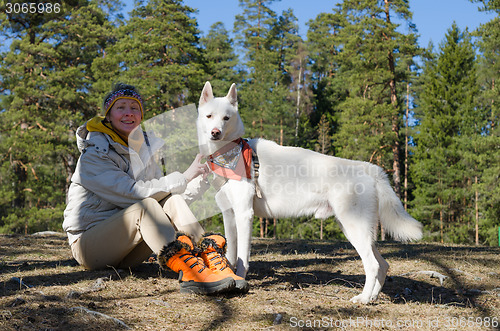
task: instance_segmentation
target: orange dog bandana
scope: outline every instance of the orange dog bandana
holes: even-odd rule
[[[251,179],[252,150],[249,144],[243,139],[240,138],[228,144],[208,157],[208,163],[212,171],[218,175],[230,179],[241,180],[244,176],[249,179]]]

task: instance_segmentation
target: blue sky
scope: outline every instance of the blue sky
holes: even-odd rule
[[[429,40],[433,41],[435,48],[439,44],[455,20],[458,26],[462,30],[468,27],[470,31],[474,30],[482,23],[486,23],[494,17],[493,13],[488,14],[478,11],[478,4],[472,3],[468,0],[410,0],[410,8],[413,13],[413,20],[420,34],[419,43],[422,47],[428,46]],[[227,30],[232,31],[235,15],[242,13],[238,0],[184,0],[185,4],[199,11],[196,17],[198,21],[199,27],[203,34],[207,33],[211,25],[218,21],[223,22]],[[307,29],[306,23],[322,12],[330,12],[339,1],[335,0],[281,0],[272,4],[271,8],[279,14],[285,9],[292,8],[299,21],[299,33],[305,40]],[[133,5],[133,0],[128,0],[127,9]]]
[[[492,19],[496,14],[479,12],[477,3],[472,3],[468,0],[410,0],[410,8],[413,13],[413,21],[418,29],[420,46],[424,47],[428,46],[429,40],[433,41],[435,48],[442,41],[447,31],[455,20],[460,29],[464,30],[467,26],[471,32],[481,24],[485,23]],[[235,16],[242,13],[238,0],[184,0],[185,4],[198,10],[196,17],[202,34],[208,33],[211,24],[222,20],[227,30],[232,31]],[[305,40],[307,29],[306,23],[322,12],[330,12],[340,0],[278,0],[272,4],[271,8],[279,14],[285,9],[292,8],[299,22],[299,32]],[[125,5],[124,12],[126,13],[133,9],[134,0],[122,0]],[[0,40],[0,43],[9,44],[9,40]],[[2,49],[7,49],[5,44]]]

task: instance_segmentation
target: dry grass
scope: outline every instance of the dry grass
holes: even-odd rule
[[[264,240],[254,240],[249,278],[251,291],[243,296],[200,296],[179,294],[176,274],[161,272],[154,261],[145,263],[135,270],[108,270],[93,272],[83,270],[72,258],[64,235],[40,236],[0,236],[0,330],[111,330],[128,328],[143,330],[287,330],[300,326],[302,330],[323,330],[344,325],[348,329],[401,330],[459,329],[463,330],[498,329],[500,305],[500,249],[452,245],[380,243],[380,250],[392,267],[380,298],[376,303],[365,306],[351,303],[348,298],[360,293],[364,277],[361,262],[349,243],[341,242]],[[439,279],[418,271],[434,271],[448,277],[441,286]]]

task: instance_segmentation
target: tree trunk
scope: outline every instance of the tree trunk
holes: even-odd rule
[[[283,146],[284,135],[283,126],[283,119],[280,119],[280,145]]]
[[[295,134],[295,146],[299,145],[298,144],[298,133],[299,127],[300,107],[300,90],[302,74],[302,59],[300,59],[299,66],[300,66],[299,71],[298,81],[297,88],[297,92],[296,111],[296,115]]]
[[[275,218],[273,218],[273,226],[274,230],[273,239],[276,239],[277,237],[277,219]]]
[[[404,207],[406,211],[407,209],[408,197],[408,129],[409,107],[409,99],[410,85],[411,84],[407,83],[407,96],[406,109],[405,130],[405,149],[404,170]]]
[[[478,204],[479,198],[477,185],[478,183],[478,177],[476,174],[475,179],[475,185],[476,183],[475,192],[475,244],[478,245],[479,245],[479,209]]]
[[[264,238],[264,220],[263,218],[259,218],[260,226],[260,238]]]
[[[320,221],[320,240],[323,240],[323,225],[324,221],[322,218]]]
[[[394,144],[392,149],[393,155],[393,168],[394,172],[393,176],[394,182],[394,188],[396,193],[399,198],[401,198],[401,179],[400,158],[399,129],[399,119],[398,104],[396,87],[396,83],[395,64],[393,52],[392,50],[388,50],[388,61],[389,69],[391,73],[391,78],[389,82],[390,92],[391,105],[393,106],[392,127],[392,131],[394,132],[395,136]],[[390,0],[385,0],[385,6],[386,22],[390,24],[391,22],[390,17],[389,6]]]
[[[440,227],[440,237],[441,243],[444,243],[444,238],[443,227],[444,229],[443,220],[443,207],[441,198],[438,198],[438,203],[440,207],[439,211]]]

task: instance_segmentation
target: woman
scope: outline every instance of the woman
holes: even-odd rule
[[[205,178],[209,171],[199,155],[184,173],[175,172],[163,177],[160,169],[153,160],[152,156],[164,144],[161,140],[146,134],[139,126],[144,116],[142,99],[134,86],[118,83],[105,98],[103,104],[104,116],[96,116],[77,130],[77,144],[81,154],[77,164],[67,196],[68,203],[64,215],[63,228],[67,233],[74,258],[87,269],[98,269],[107,267],[126,268],[140,264],[153,253],[157,253],[160,266],[178,272],[181,292],[208,293],[221,293],[235,288],[244,292],[248,290],[248,282],[232,273],[224,256],[225,238],[217,234],[205,234],[184,200],[197,195],[193,179],[201,176]],[[198,248],[191,238],[200,239]],[[209,185],[204,181],[202,186]]]

